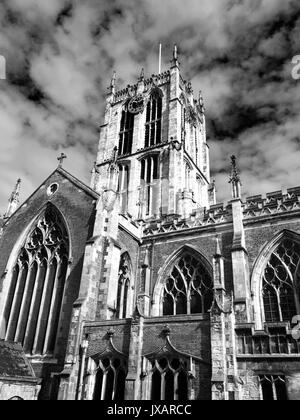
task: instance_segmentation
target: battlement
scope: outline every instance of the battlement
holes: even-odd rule
[[[209,209],[202,208],[198,209],[187,219],[182,218],[178,215],[169,215],[159,220],[149,222],[145,223],[143,233],[145,237],[149,236],[169,233],[222,224],[232,222],[232,212],[230,203],[220,203],[210,207]],[[261,195],[248,197],[243,204],[243,211],[245,220],[256,218],[264,216],[269,216],[286,213],[293,211],[300,211],[300,187],[287,189],[287,192],[279,191],[267,193],[265,197]]]
[[[300,187],[296,187],[286,190],[288,192],[278,191],[267,193],[265,197],[259,195],[247,198],[244,207],[244,215],[246,219],[263,216],[288,212],[296,210],[300,210]]]
[[[182,218],[178,215],[170,215],[157,221],[146,223],[143,232],[145,236],[149,236],[168,233],[176,232],[225,223],[232,221],[232,214],[230,205],[225,206],[224,204],[217,204],[208,209],[198,209],[187,219]]]
[[[170,72],[169,70],[160,74],[154,75],[154,74],[149,78],[144,80],[145,91],[149,90],[153,85],[155,85],[160,86],[169,82],[170,80]],[[138,87],[138,86],[137,82],[136,84],[130,85],[116,92],[114,96],[114,103],[117,103],[122,101],[135,95]]]

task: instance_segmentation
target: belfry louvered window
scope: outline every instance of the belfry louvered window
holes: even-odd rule
[[[163,315],[200,314],[204,314],[208,312],[212,305],[213,299],[213,283],[211,278],[201,262],[189,254],[187,254],[180,258],[173,268],[165,283],[163,293]]]
[[[123,401],[125,392],[125,384],[127,373],[127,367],[125,361],[117,357],[112,357],[110,358],[106,358],[98,362],[94,392],[93,396],[93,400],[116,401]]]
[[[129,254],[125,253],[121,255],[119,270],[118,286],[117,303],[116,309],[117,313],[117,318],[121,319],[126,318],[129,314],[130,298],[131,276],[131,264]]]
[[[299,274],[300,252],[300,246],[292,240],[284,239],[272,254],[268,262],[263,275],[263,279],[262,290],[264,307],[265,321],[270,322],[292,321],[293,317],[299,313]]]
[[[131,113],[126,109],[122,111],[121,122],[119,137],[119,146],[118,153],[119,155],[123,155],[130,154],[132,151],[133,136],[134,128],[134,114]]]
[[[150,96],[149,103],[148,101],[146,112],[145,138],[145,147],[153,146],[161,143],[162,139],[162,99],[163,95],[161,89],[157,88],[153,90]]]
[[[187,362],[177,357],[165,357],[152,362],[153,369],[152,372],[152,392],[151,399],[158,401],[188,401],[188,378],[187,371],[188,373]]]
[[[46,355],[54,353],[68,265],[69,251],[69,243],[67,231],[63,221],[55,208],[49,205],[28,236],[18,255],[13,271],[9,293],[5,310],[5,318],[7,327],[6,334],[6,340],[22,343],[25,352],[35,355]]]

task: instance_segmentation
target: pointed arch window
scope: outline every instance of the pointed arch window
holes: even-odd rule
[[[123,401],[125,394],[125,384],[127,373],[127,368],[125,360],[117,357],[108,357],[99,361],[96,374],[95,387],[94,386],[93,400],[116,401]]]
[[[126,107],[122,112],[120,129],[119,138],[119,147],[118,152],[119,156],[122,155],[131,154],[132,150],[133,139],[134,125],[134,114],[130,113],[127,108],[127,105]]]
[[[69,241],[67,231],[62,218],[53,206],[49,206],[45,211],[29,234],[19,253],[13,271],[11,285],[5,309],[6,331],[5,340],[21,343],[26,353],[32,354],[46,355],[54,353],[67,272],[69,255]]]
[[[198,174],[196,177],[197,193],[197,201],[200,206],[203,202],[202,198],[203,190],[204,185],[202,180],[200,176]]]
[[[160,175],[159,158],[159,154],[153,154],[148,156],[141,160],[141,187],[143,215],[144,217],[157,215],[159,211],[158,207],[159,205],[159,181]]]
[[[190,164],[186,161],[185,162],[185,188],[188,192],[189,191],[192,189],[192,168]]]
[[[117,318],[124,319],[128,317],[130,313],[130,298],[131,276],[131,262],[128,253],[125,253],[121,255],[119,270],[118,288],[116,314]]]
[[[149,99],[147,106],[146,113],[145,138],[145,148],[149,147],[154,146],[162,142],[162,103],[163,93],[159,88],[155,88],[152,92]]]
[[[165,357],[159,358],[152,362],[152,367],[151,400],[164,401],[188,401],[188,362],[179,357],[170,355]]]
[[[290,239],[284,239],[272,254],[267,264],[263,274],[262,289],[262,293],[264,308],[265,322],[272,322],[292,321],[293,317],[299,313],[299,302],[300,280],[299,274],[300,252],[300,245]]]
[[[129,173],[130,173],[128,164],[120,164],[119,167],[119,179],[118,190],[120,197],[120,214],[124,214],[127,212],[128,208],[128,198],[129,178]]]
[[[174,266],[164,285],[163,294],[163,315],[166,316],[170,315],[193,314],[205,314],[210,310],[213,300],[213,282],[206,269],[201,262],[190,254],[186,254],[180,258]]]

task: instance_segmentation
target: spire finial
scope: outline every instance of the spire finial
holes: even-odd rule
[[[178,60],[178,49],[176,44],[174,45],[173,54],[173,58],[174,60]]]
[[[199,102],[200,110],[202,113],[203,115],[205,111],[205,109],[204,100],[202,91],[200,89],[199,96]]]
[[[61,154],[57,159],[59,162],[59,167],[62,167],[63,165],[64,160],[68,158],[67,157],[65,153],[61,153]]]
[[[19,204],[20,191],[21,183],[21,179],[19,178],[11,195],[9,199],[9,202],[7,210],[4,216],[4,219],[6,219],[10,217],[16,210]]]
[[[143,82],[145,78],[145,72],[143,67],[141,70],[141,71],[138,81],[139,82]]]
[[[113,73],[109,89],[111,94],[115,94],[116,88],[116,71],[113,71]]]
[[[220,240],[219,235],[216,235],[216,247],[215,256],[218,257],[222,256],[220,244]]]
[[[231,156],[231,174],[229,182],[230,183],[232,184],[232,196],[234,199],[241,198],[241,182],[239,173],[237,165],[237,159],[235,155]]]
[[[175,67],[175,66],[179,67],[179,63],[180,64],[178,60],[178,48],[176,44],[174,46],[173,53],[173,57],[171,61],[173,67]]]
[[[117,162],[118,156],[118,148],[116,145],[113,150],[113,157],[112,159],[114,164],[118,163]]]

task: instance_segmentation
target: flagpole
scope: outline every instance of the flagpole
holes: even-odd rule
[[[159,47],[159,74],[161,74],[162,58],[162,45],[160,42]]]

